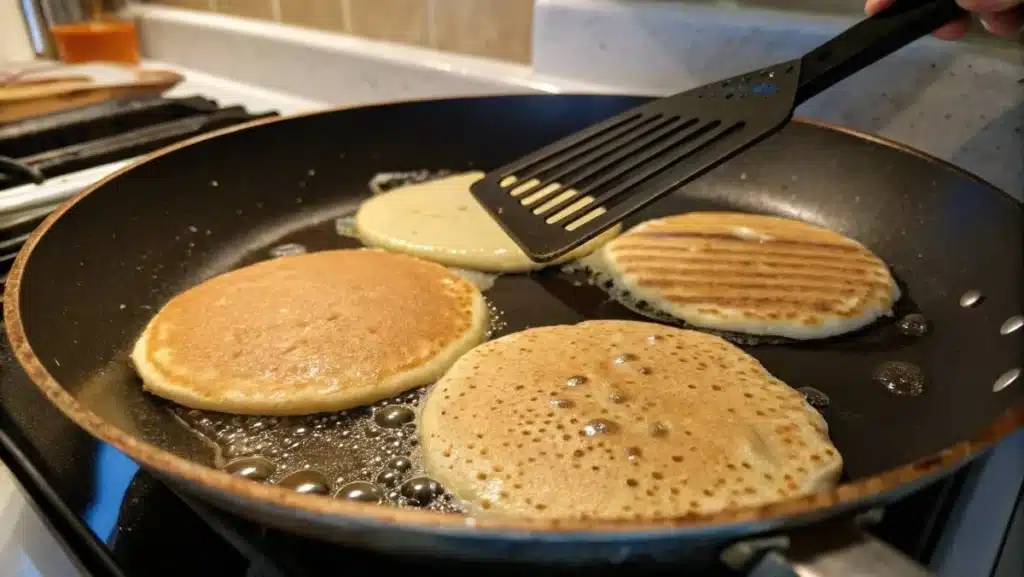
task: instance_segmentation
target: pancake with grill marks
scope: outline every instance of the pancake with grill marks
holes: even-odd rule
[[[553,263],[537,263],[531,260],[472,196],[469,186],[484,175],[478,171],[454,175],[402,187],[373,197],[360,206],[355,219],[356,231],[362,241],[368,245],[424,258],[450,266],[496,273],[525,272],[583,257],[619,233],[622,228],[618,225]]]
[[[335,250],[280,258],[262,262],[214,277],[172,298],[151,320],[136,343],[131,357],[147,391],[188,407],[238,414],[289,415],[342,410],[380,400],[436,380],[459,356],[483,340],[488,318],[483,297],[475,286],[440,265],[403,255],[367,250]]]
[[[456,495],[474,505],[477,511],[545,519],[659,519],[762,504],[830,488],[838,482],[843,459],[829,439],[826,420],[804,400],[803,395],[772,376],[758,361],[727,341],[709,334],[652,323],[603,320],[525,330],[483,344],[461,357],[427,395],[420,419],[421,448],[426,471]]]
[[[694,212],[644,222],[607,244],[590,264],[610,277],[618,289],[626,291],[634,300],[646,302],[655,310],[697,327],[755,335],[807,339],[825,338],[856,330],[890,314],[901,292],[885,263],[860,243],[829,230],[799,221],[761,215],[721,212]]]

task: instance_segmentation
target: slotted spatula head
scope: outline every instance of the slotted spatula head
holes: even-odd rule
[[[781,128],[790,120],[796,101],[800,61],[793,61],[705,86],[642,105],[547,146],[494,171],[472,185],[472,193],[534,261],[547,262],[573,250],[632,213],[708,171],[716,165]]]
[[[470,187],[475,198],[534,262],[549,262],[573,250],[650,203],[688,183],[784,126],[791,118],[796,105],[846,77],[964,13],[953,0],[897,0],[890,7],[852,27],[804,57],[710,84],[637,107],[551,144],[485,175]]]

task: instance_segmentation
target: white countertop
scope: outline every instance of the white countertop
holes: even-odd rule
[[[89,577],[67,552],[9,469],[0,462],[0,564],[4,577]]]

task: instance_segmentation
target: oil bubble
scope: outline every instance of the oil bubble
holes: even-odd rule
[[[377,425],[384,428],[399,428],[415,419],[415,413],[408,407],[400,405],[391,405],[376,410],[374,414],[374,419]]]
[[[370,483],[362,481],[355,481],[342,486],[337,493],[337,497],[353,501],[371,503],[380,503],[383,499],[383,493],[379,487]]]
[[[896,325],[898,331],[902,334],[907,336],[918,337],[923,336],[930,331],[930,324],[924,316],[918,313],[911,313],[901,318]]]
[[[278,482],[279,486],[291,489],[299,493],[319,494],[324,495],[330,492],[329,484],[325,477],[319,472],[310,470],[302,470],[290,474]]]
[[[874,372],[873,378],[891,392],[901,396],[918,396],[924,392],[926,378],[923,371],[918,365],[909,362],[899,361],[889,361],[880,365]]]
[[[276,470],[274,463],[264,457],[256,456],[251,457],[246,457],[230,461],[225,467],[225,471],[231,474],[257,481],[264,481],[270,478]]]
[[[404,475],[402,472],[391,469],[385,469],[378,473],[375,480],[377,484],[383,487],[389,488],[397,486],[401,482]]]
[[[387,467],[392,470],[402,472],[408,471],[412,466],[410,459],[406,457],[395,457],[388,461]]]
[[[417,477],[407,481],[401,486],[399,491],[402,496],[409,500],[411,504],[422,506],[428,505],[434,498],[443,493],[443,489],[439,483],[427,477]]]

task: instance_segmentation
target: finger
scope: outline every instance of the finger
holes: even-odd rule
[[[865,9],[866,14],[870,16],[878,12],[892,4],[893,0],[866,0]]]
[[[933,36],[943,40],[957,40],[965,36],[971,27],[972,23],[970,17],[965,17],[945,25],[933,32]]]
[[[969,17],[965,17],[941,27],[932,34],[936,37],[945,40],[957,40],[964,36],[969,29],[971,25]],[[866,0],[865,7],[865,12],[869,15],[873,15],[891,5],[894,0]]]
[[[1022,5],[1022,0],[957,0],[957,3],[964,9],[972,12],[989,13],[1003,12]]]
[[[981,14],[981,21],[986,30],[994,34],[1002,36],[1013,36],[1021,32],[1024,27],[1024,20],[1021,9],[1017,8],[999,12]]]

